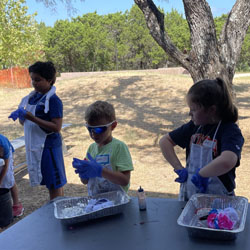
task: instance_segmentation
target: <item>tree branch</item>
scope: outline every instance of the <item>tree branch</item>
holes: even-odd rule
[[[36,0],[36,2],[40,2],[44,4],[45,6],[45,7],[49,8],[52,12],[56,13],[57,11],[57,2],[62,2],[60,3],[64,4],[67,10],[67,14],[71,17],[72,15],[77,13],[79,11],[75,8],[74,7],[72,3],[74,1],[70,0]],[[79,0],[83,2],[85,0]]]
[[[241,49],[245,36],[250,24],[250,4],[249,0],[237,0],[235,4],[230,12],[227,20],[223,28],[221,33],[219,43],[220,41],[221,58],[222,62],[227,65],[226,66],[231,77],[233,77],[236,64],[238,60],[240,55]]]
[[[205,0],[183,0],[184,7],[185,13],[190,30],[191,38],[191,44],[190,59],[194,66],[197,68],[205,64],[212,64],[215,60],[219,60],[217,56],[215,59],[215,55],[218,55],[218,45],[216,35],[214,22],[211,10],[208,4]]]
[[[151,34],[158,44],[163,48],[165,52],[181,64],[185,68],[189,71],[194,82],[205,79],[220,77],[230,86],[231,86],[237,61],[239,58],[242,44],[250,23],[250,0],[237,0],[231,11],[221,34],[219,42],[217,39],[215,26],[211,10],[206,0],[183,0],[185,12],[191,35],[191,49],[188,57],[181,53],[175,46],[164,30],[164,15],[157,9],[152,0],[135,0],[135,2],[143,12],[146,20],[146,22]]]
[[[135,2],[144,14],[146,21],[147,25],[152,36],[163,49],[169,55],[178,62],[185,68],[189,71],[189,62],[186,55],[179,51],[176,47],[172,42],[170,38],[165,31],[164,20],[164,14],[159,11],[152,0],[134,0]]]

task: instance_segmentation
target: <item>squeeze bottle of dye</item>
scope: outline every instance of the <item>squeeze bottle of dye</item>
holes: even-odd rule
[[[144,190],[141,188],[141,185],[140,188],[139,188],[137,193],[138,199],[139,208],[141,211],[146,210],[146,198]]]

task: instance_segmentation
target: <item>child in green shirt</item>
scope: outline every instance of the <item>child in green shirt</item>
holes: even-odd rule
[[[129,150],[126,144],[112,136],[112,132],[117,125],[114,107],[110,103],[102,101],[96,101],[88,107],[85,114],[86,126],[89,132],[90,136],[95,142],[89,146],[85,160],[80,160],[74,157],[72,165],[76,169],[75,172],[78,173],[83,183],[88,185],[88,194],[91,195],[118,190],[128,191],[130,182],[130,173],[133,169],[133,164]]]

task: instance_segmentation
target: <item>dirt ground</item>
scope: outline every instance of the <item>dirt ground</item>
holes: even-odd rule
[[[113,136],[125,142],[129,147],[133,159],[134,169],[131,176],[131,186],[129,194],[133,196],[140,185],[145,189],[147,196],[176,198],[179,190],[179,184],[174,182],[176,176],[169,164],[164,160],[159,147],[159,139],[165,134],[188,120],[188,109],[185,102],[185,95],[192,83],[192,79],[187,75],[173,75],[155,71],[123,71],[112,73],[87,74],[75,79],[60,80],[56,82],[57,93],[64,103],[64,123],[72,123],[70,127],[64,129],[62,133],[68,153],[64,156],[68,182],[65,187],[65,196],[87,196],[86,187],[80,181],[78,177],[74,172],[71,162],[73,157],[84,158],[88,146],[92,142],[84,125],[84,113],[87,106],[97,100],[105,100],[110,102],[115,106],[118,123],[117,127],[114,131]],[[249,100],[250,88],[250,77],[235,78],[234,83],[239,111],[239,125],[245,138],[245,142],[240,166],[237,170],[236,187],[236,195],[244,196],[250,199],[249,183],[250,170],[249,166],[250,158],[250,104]],[[17,123],[7,118],[11,111],[15,110],[22,97],[29,93],[32,89],[5,89],[0,89],[0,99],[2,106],[0,117],[0,131],[11,140],[23,135],[23,128]],[[27,169],[18,172],[15,176],[20,198],[25,208],[24,215],[20,218],[14,220],[12,225],[49,201],[47,189],[41,186],[30,188]],[[185,165],[185,155],[183,150],[177,148],[177,153]],[[23,157],[23,152],[16,152],[16,158]]]

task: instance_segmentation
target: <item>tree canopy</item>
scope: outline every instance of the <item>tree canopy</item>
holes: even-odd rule
[[[0,55],[2,68],[14,65],[19,65],[26,66],[38,59],[53,60],[59,72],[74,71],[91,71],[114,70],[143,69],[161,68],[168,66],[187,66],[191,67],[191,72],[195,72],[197,69],[194,50],[194,44],[192,44],[192,37],[187,19],[175,9],[165,13],[162,9],[158,8],[164,17],[162,25],[164,26],[164,33],[171,42],[170,48],[175,48],[184,60],[184,65],[174,56],[166,52],[152,36],[147,26],[147,22],[143,13],[135,3],[130,10],[104,15],[98,15],[97,12],[85,14],[69,20],[58,20],[52,27],[48,27],[43,23],[37,24],[34,20],[35,15],[28,15],[24,0],[3,0],[1,3],[1,13],[5,13],[1,18],[0,31],[2,35],[0,39]],[[249,30],[246,34],[241,53],[239,56],[237,67],[238,70],[250,70],[250,34]],[[215,29],[214,33],[218,41],[217,50],[219,51],[220,34],[225,30],[224,25],[228,19],[228,15],[224,15],[217,17],[213,20],[213,25]],[[211,67],[211,62],[212,56],[205,58],[203,67]],[[8,6],[12,3],[12,15],[8,16]],[[6,18],[10,24],[5,28]],[[15,26],[16,18],[20,26]],[[208,47],[205,54],[210,52]],[[55,0],[52,0],[47,3],[50,4]],[[207,75],[206,70],[202,74]]]
[[[5,68],[17,65],[27,65],[34,60],[38,59],[43,57],[43,50],[42,52],[43,45],[39,36],[38,31],[37,24],[34,19],[35,14],[31,15],[27,15],[27,6],[25,6],[25,0],[1,0],[0,5],[0,68]]]
[[[138,7],[134,5],[131,10],[124,13],[120,12],[106,15],[99,15],[96,13],[90,13],[74,18],[70,21],[66,20],[58,20],[53,27],[48,28],[45,36],[43,37],[45,46],[45,52],[47,59],[54,61],[58,67],[60,71],[91,71],[114,70],[139,69],[145,69],[162,67],[167,63],[167,58],[163,50],[157,44],[148,32],[144,18]]]

